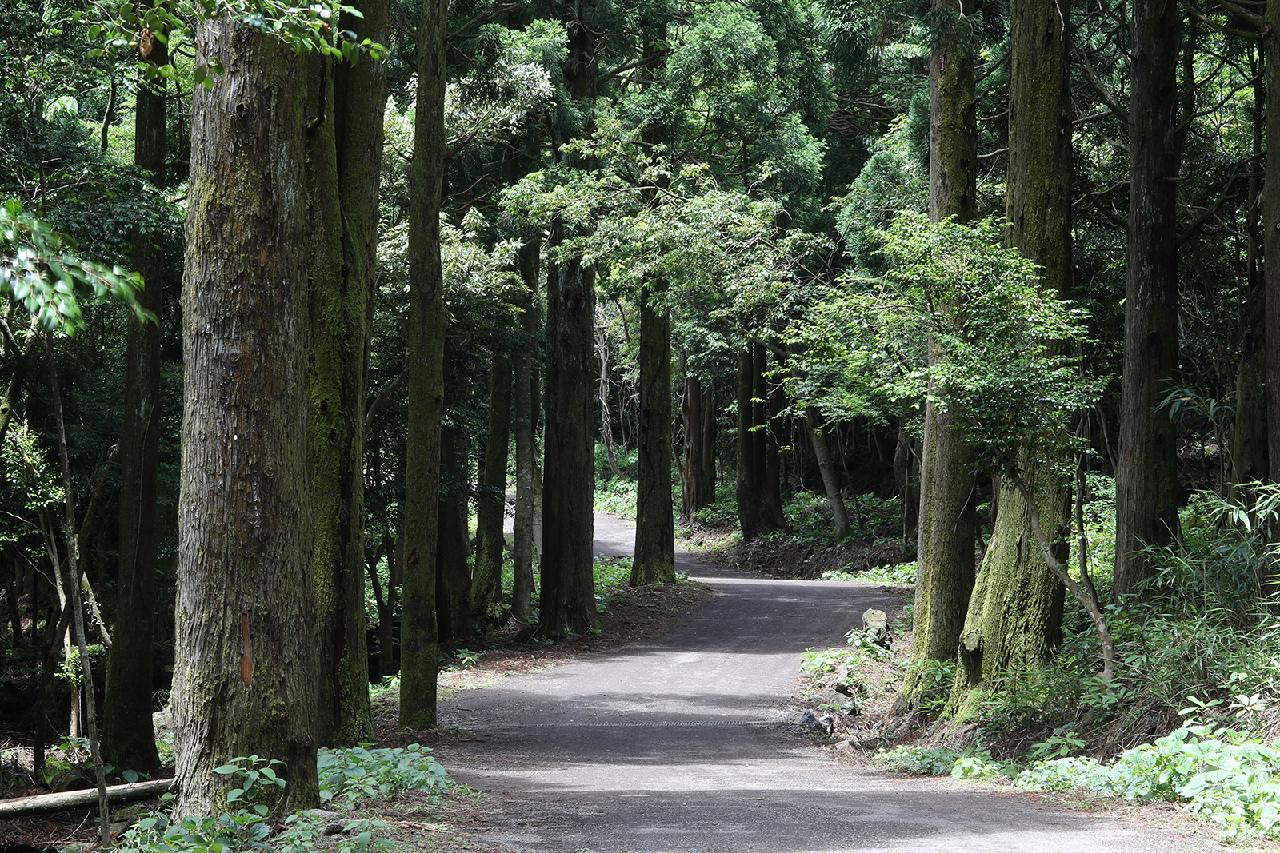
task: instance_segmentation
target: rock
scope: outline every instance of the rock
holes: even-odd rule
[[[801,726],[812,731],[820,731],[829,736],[833,734],[835,723],[834,718],[827,714],[819,715],[810,709],[806,709],[800,716],[798,721]]]
[[[862,615],[863,630],[871,634],[874,641],[881,646],[888,647],[891,639],[887,614],[882,610],[872,608],[865,611]]]
[[[322,834],[327,836],[338,835],[346,832],[346,817],[340,812],[316,808],[307,810],[301,813],[303,817],[323,827]]]

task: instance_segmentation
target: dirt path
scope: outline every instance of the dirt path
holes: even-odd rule
[[[870,587],[810,581],[779,581],[725,573],[688,554],[677,554],[678,567],[715,588],[716,598],[679,620],[662,640],[507,679],[492,687],[465,692],[442,706],[442,726],[456,729],[437,749],[456,779],[489,793],[495,812],[486,840],[517,851],[808,853],[831,851],[1089,851],[1185,851],[1219,849],[1212,843],[1097,814],[1054,809],[1029,796],[944,780],[927,780],[841,768],[799,734],[786,707],[805,647],[837,645],[865,608],[892,606],[892,594]],[[599,553],[629,554],[633,528],[629,522],[598,514],[595,543]]]

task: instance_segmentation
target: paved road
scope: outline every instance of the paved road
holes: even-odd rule
[[[492,687],[461,693],[443,706],[441,724],[467,732],[440,745],[439,755],[458,780],[490,793],[496,811],[489,840],[515,851],[759,853],[833,853],[847,851],[1089,851],[1192,851],[1218,848],[1205,842],[1098,815],[1050,808],[1027,796],[945,780],[924,780],[838,766],[797,732],[786,706],[805,647],[837,645],[865,608],[892,606],[892,594],[870,587],[810,581],[780,581],[723,572],[687,554],[679,554],[678,567],[715,588],[716,597],[680,619],[663,639],[508,679]],[[630,553],[631,524],[602,514],[595,521],[598,553]]]

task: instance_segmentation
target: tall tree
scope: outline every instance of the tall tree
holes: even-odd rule
[[[639,346],[639,420],[637,458],[637,513],[631,586],[674,582],[674,536],[671,359],[671,313],[666,301],[666,287],[660,275],[642,286],[639,296],[640,321]],[[665,3],[657,3],[643,17],[641,85],[647,89],[654,87],[662,67],[667,38],[667,11]],[[643,144],[651,150],[660,150],[668,136],[665,117],[651,116],[642,131]]]
[[[443,411],[443,364],[445,321],[440,232],[445,147],[444,104],[446,77],[445,52],[448,0],[424,0],[417,35],[418,85],[411,173],[409,256],[410,267],[408,353],[408,404],[406,428],[404,611],[402,620],[400,714],[401,724],[419,728],[433,726],[436,720],[439,655],[436,615],[436,556],[438,537],[436,498],[440,479],[441,424]]]
[[[103,727],[103,755],[115,767],[153,773],[160,768],[152,718],[154,618],[156,603],[159,444],[162,427],[160,416],[161,318],[175,286],[155,234],[140,230],[131,239],[131,264],[146,282],[138,302],[157,319],[147,324],[129,317],[125,353],[124,421],[120,439],[119,551],[115,629],[107,663]],[[135,106],[134,161],[158,188],[165,186],[167,177],[167,101],[163,83],[152,82],[144,75],[139,82]],[[158,68],[168,63],[166,46],[156,41],[147,46],[144,61]]]
[[[960,640],[958,686],[962,694],[1002,672],[1036,667],[1048,659],[1060,641],[1064,588],[1045,563],[1032,523],[1053,527],[1043,532],[1061,549],[1060,561],[1066,560],[1064,535],[1069,528],[1069,444],[1065,422],[1059,436],[1021,453],[1015,473],[1001,478],[995,527],[979,570]],[[1012,0],[1010,10],[1009,142],[1006,207],[1008,243],[1039,266],[1041,285],[1063,297],[1069,292],[1071,276],[1071,125],[1068,22],[1055,0]],[[1038,510],[1034,518],[1027,501],[1034,501]]]
[[[368,696],[368,661],[364,611],[364,545],[363,512],[365,377],[378,222],[378,192],[383,134],[383,63],[361,56],[354,63],[312,58],[307,106],[309,207],[312,212],[310,288],[310,381],[309,463],[315,534],[313,556],[317,625],[320,632],[319,673],[319,738],[321,743],[349,745],[372,739],[372,719]],[[343,25],[376,42],[385,39],[387,0],[365,0],[354,7],[363,17],[348,14]]]
[[[715,498],[715,436],[716,414],[714,392],[705,386],[698,376],[689,372],[686,355],[682,353],[685,376],[682,404],[683,434],[683,450],[681,468],[682,492],[682,519],[690,521],[696,511],[712,505]]]
[[[222,17],[201,21],[196,36],[200,61],[222,68],[210,88],[196,87],[192,105],[191,175],[183,297],[185,380],[173,701],[179,814],[207,814],[222,808],[225,781],[212,771],[233,757],[255,754],[285,761],[290,804],[303,807],[317,800],[315,642],[312,626],[311,528],[304,426],[307,422],[307,225],[303,96],[307,89],[305,67],[284,43],[254,27]]]
[[[1116,542],[1113,593],[1118,596],[1134,594],[1153,569],[1143,548],[1167,544],[1177,533],[1178,492],[1175,424],[1160,403],[1176,380],[1178,365],[1178,243],[1176,207],[1182,135],[1177,126],[1177,69],[1181,13],[1177,0],[1136,0],[1133,6],[1131,92],[1129,111],[1131,164],[1123,368],[1119,443],[1116,473]]]
[[[631,586],[673,582],[675,578],[674,557],[674,515],[672,481],[671,319],[669,308],[664,304],[654,305],[655,296],[646,288],[640,293],[640,397],[637,502],[637,518]]]
[[[490,367],[488,418],[477,495],[477,544],[475,564],[469,596],[469,605],[473,618],[480,620],[492,619],[500,606],[502,594],[502,562],[505,542],[503,531],[506,501],[507,473],[511,432],[511,408],[513,385],[513,372],[511,355],[497,348]]]
[[[972,455],[956,424],[956,414],[937,404],[932,386],[925,410],[921,459],[920,508],[918,523],[918,578],[915,593],[915,638],[912,657],[916,660],[953,660],[974,579],[975,483],[971,467]],[[975,13],[955,0],[934,0],[934,44],[930,65],[929,196],[930,216],[937,222],[951,217],[963,222],[974,217],[976,177],[975,43],[969,16]],[[904,703],[914,702],[917,680],[909,676],[902,695]],[[941,356],[937,343],[929,341],[930,364]],[[955,310],[955,306],[938,306],[941,311]]]
[[[778,452],[770,403],[774,397],[768,378],[768,357],[765,344],[751,341],[739,355],[737,408],[738,412],[738,468],[736,486],[737,513],[743,538],[750,541],[767,532],[786,529],[786,522],[781,503],[778,478],[779,469]]]
[[[534,574],[536,520],[535,515],[537,488],[535,484],[536,454],[536,435],[541,407],[535,355],[527,345],[516,356],[514,372],[514,436],[516,463],[516,498],[513,526],[513,576],[512,609],[514,618],[526,622],[530,621]],[[522,328],[528,340],[535,341],[539,328],[538,295],[540,240],[527,238],[517,254],[521,278],[525,285],[522,319]]]
[[[577,255],[560,259],[553,285],[549,279],[547,322],[546,436],[543,487],[543,538],[539,630],[545,637],[587,631],[596,621],[593,570],[594,498],[593,393],[596,376],[594,347],[594,270]],[[562,4],[561,17],[568,32],[569,47],[563,73],[570,104],[562,105],[553,136],[560,145],[588,130],[578,124],[593,108],[597,75],[595,34],[590,17],[593,5],[587,0],[568,0]],[[562,245],[566,235],[563,221],[553,225],[552,245]],[[571,165],[586,168],[576,155],[561,154]]]
[[[1280,483],[1280,263],[1274,262],[1280,255],[1280,145],[1270,144],[1266,145],[1265,176],[1262,199],[1263,230],[1264,234],[1263,256],[1274,261],[1264,264],[1265,344],[1267,435],[1270,481]],[[1266,75],[1266,137],[1269,142],[1280,139],[1280,0],[1267,0],[1265,10],[1265,31],[1262,62]]]

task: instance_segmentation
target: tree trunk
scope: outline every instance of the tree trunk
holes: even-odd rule
[[[1256,202],[1262,189],[1258,168],[1250,169],[1246,208],[1246,287],[1241,304],[1240,317],[1241,354],[1236,383],[1235,417],[1233,422],[1230,481],[1233,487],[1267,478],[1269,474],[1266,375],[1266,285],[1263,273],[1259,207]],[[1255,73],[1251,117],[1253,157],[1263,159],[1262,139],[1265,132],[1264,108],[1266,87],[1261,75],[1262,51],[1250,48],[1250,69]]]
[[[1026,500],[1035,501],[1039,523],[1051,525],[1048,533],[1060,563],[1067,563],[1067,539],[1070,529],[1070,488],[1059,472],[1071,464],[1067,423],[1044,446],[1050,458],[1030,447],[1021,454],[1017,479],[1026,485],[1026,495],[1011,482],[999,482],[999,510],[970,601],[961,637],[956,697],[962,717],[978,709],[965,707],[964,700],[980,695],[973,690],[1002,672],[1034,668],[1048,660],[1061,641],[1061,622],[1065,590],[1043,557]],[[1067,24],[1054,0],[1014,0],[1010,8],[1010,100],[1007,211],[1009,244],[1039,267],[1042,287],[1061,296],[1069,295],[1071,272],[1071,107],[1069,93],[1069,45]]]
[[[120,441],[120,468],[117,598],[114,638],[107,659],[103,727],[103,754],[113,766],[153,774],[160,768],[152,719],[153,685],[152,679],[155,596],[160,413],[161,324],[173,282],[154,234],[138,231],[131,239],[131,264],[144,277],[145,287],[138,297],[140,305],[157,317],[155,322],[143,323],[130,316],[126,337],[124,421]],[[156,188],[166,185],[166,93],[139,82],[135,107],[135,165],[146,171]],[[158,65],[167,63],[166,46],[155,42],[146,61]]]
[[[418,89],[413,160],[410,167],[411,193],[409,252],[410,269],[405,497],[405,526],[404,609],[401,628],[400,723],[413,728],[433,727],[436,719],[439,654],[436,615],[436,556],[438,537],[436,498],[440,477],[440,449],[443,406],[443,366],[445,315],[440,247],[440,222],[444,152],[445,41],[448,0],[424,0],[418,31]]]
[[[382,64],[366,58],[354,64],[310,57],[310,86],[306,99],[308,138],[308,205],[311,212],[310,337],[309,381],[310,385],[309,464],[315,534],[313,557],[320,650],[318,739],[321,743],[349,745],[372,739],[372,719],[368,698],[368,661],[364,612],[363,492],[365,376],[376,247],[382,130]],[[364,0],[364,20],[351,16],[345,24],[377,42],[383,38],[387,13],[385,0]]]
[[[970,467],[972,454],[955,425],[956,414],[936,404],[932,386],[925,411],[921,460],[920,505],[918,528],[918,578],[915,593],[915,634],[912,661],[953,660],[974,579],[974,477]],[[930,215],[936,222],[951,216],[963,223],[975,215],[976,127],[973,39],[970,24],[958,0],[935,0],[933,8],[939,20],[930,66]],[[910,671],[905,680],[900,702],[904,708],[916,702],[919,682]],[[930,340],[928,351],[931,366],[940,356],[938,344]]]
[[[1153,570],[1142,548],[1168,544],[1177,534],[1178,484],[1176,466],[1176,431],[1168,412],[1159,405],[1178,375],[1178,259],[1176,201],[1181,154],[1176,122],[1176,74],[1181,16],[1176,0],[1136,0],[1133,9],[1130,133],[1131,171],[1123,371],[1116,484],[1116,536],[1113,593],[1117,596],[1134,595]]]
[[[1269,477],[1272,482],[1280,482],[1280,263],[1273,262],[1280,254],[1280,145],[1269,143],[1266,147],[1265,174],[1262,209],[1264,239],[1263,258],[1272,260],[1263,264],[1265,280],[1265,351],[1267,426]],[[1269,142],[1280,139],[1280,0],[1267,0],[1263,66],[1266,74],[1266,137]]]
[[[548,295],[545,463],[542,488],[543,508],[542,589],[540,599],[539,632],[548,637],[589,630],[596,622],[593,572],[594,504],[593,390],[597,377],[593,345],[594,319],[594,271],[577,258],[560,261],[555,282]],[[580,1],[567,10],[566,23],[569,33],[569,50],[564,72],[566,91],[582,110],[588,110],[595,94],[596,58],[594,32],[587,19],[590,3]],[[557,127],[558,143],[580,134],[582,128]],[[552,242],[560,243],[564,226],[558,222],[553,229]]]
[[[328,454],[340,474],[339,497],[333,519],[338,541],[333,549],[336,607],[330,649],[322,649],[335,701],[329,743],[351,745],[374,739],[370,700],[363,558],[365,533],[363,524],[365,419],[369,325],[376,278],[385,78],[384,63],[363,56],[357,61],[336,63],[334,79],[334,137],[340,206],[341,260],[340,291],[312,304],[312,334],[327,330],[335,336],[324,349],[313,345],[313,353],[342,357],[340,368],[327,376],[326,390],[340,392],[333,400],[351,423],[335,424],[332,409],[324,413],[335,428],[328,433]],[[344,13],[342,26],[376,42],[385,41],[389,8],[388,0],[358,0],[351,5],[362,17]],[[317,415],[317,386],[313,377],[312,415]],[[387,596],[394,609],[394,579]],[[315,315],[319,306],[325,316]],[[313,496],[319,494],[313,481]]]
[[[470,581],[469,571],[468,504],[470,481],[468,439],[464,425],[446,421],[442,429],[439,496],[438,501],[437,585],[437,615],[439,644],[444,647],[454,647],[467,630],[466,606]],[[450,390],[445,395],[445,411],[456,412],[460,407],[456,391]]]
[[[234,757],[254,754],[286,762],[289,808],[306,807],[316,802],[316,651],[312,631],[300,629],[313,624],[310,505],[307,484],[307,324],[308,214],[304,192],[306,151],[302,97],[306,90],[305,67],[278,39],[224,17],[201,21],[196,34],[201,56],[222,66],[211,88],[196,87],[193,99],[191,176],[183,298],[185,378],[173,699],[179,815],[209,814],[224,809],[227,780],[212,771]]]
[[[770,392],[766,375],[767,365],[767,352],[762,344],[751,342],[740,355],[738,377],[738,471],[736,489],[738,515],[744,541],[751,541],[765,533],[787,528],[782,512],[778,481],[780,470],[770,411]]]
[[[839,474],[831,454],[824,428],[821,414],[815,406],[807,406],[804,411],[805,421],[810,436],[814,454],[833,517],[836,537],[841,540],[848,535],[850,528],[848,515],[842,491]]]
[[[699,377],[686,374],[683,402],[684,444],[681,472],[682,476],[682,519],[687,522],[693,519],[695,511],[713,505],[715,498],[715,405],[713,393],[703,388]]]
[[[664,304],[654,305],[655,294],[659,301],[665,297],[659,285],[652,294],[646,287],[640,294],[641,313],[639,367],[640,378],[637,519],[631,586],[674,582],[674,515],[672,491],[672,461],[671,342],[670,310]]]
[[[527,344],[516,356],[514,400],[515,411],[514,419],[516,465],[516,497],[513,539],[513,576],[512,611],[515,619],[528,623],[532,614],[533,572],[535,544],[535,486],[536,428],[539,399],[532,346]],[[536,339],[538,327],[539,240],[529,239],[521,246],[518,259],[521,276],[526,286],[524,312],[522,320],[524,332],[530,342]]]
[[[501,609],[502,589],[502,562],[505,542],[503,530],[505,517],[508,455],[510,440],[512,391],[512,362],[508,353],[494,353],[490,374],[488,422],[477,499],[477,527],[478,545],[470,595],[470,609],[474,618],[483,621],[493,620]]]

